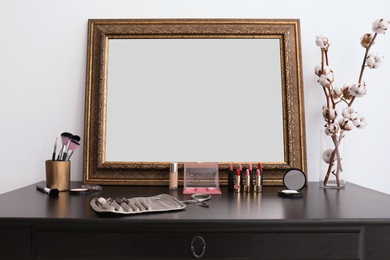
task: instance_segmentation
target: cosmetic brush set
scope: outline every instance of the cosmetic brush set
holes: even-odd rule
[[[56,138],[53,151],[52,158],[53,161],[65,161],[70,160],[75,150],[80,146],[80,142],[81,138],[77,135],[74,135],[68,132],[63,132],[61,135],[61,140],[62,146],[57,156],[57,138]]]

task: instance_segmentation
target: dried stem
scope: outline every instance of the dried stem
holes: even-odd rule
[[[337,164],[336,171],[334,174],[336,178],[337,187],[340,187],[341,183],[340,182],[340,172],[344,170],[343,169],[341,161],[342,160],[340,152],[339,147],[344,136],[344,132],[345,131],[341,130],[339,138],[338,139],[336,134],[332,134],[332,136],[331,137],[335,147],[332,152],[328,168],[324,180],[323,185],[326,186],[328,182],[334,163],[336,163]]]
[[[367,58],[370,49],[374,43],[377,36],[377,33],[375,33],[370,43],[366,48],[365,54],[363,60],[361,67],[361,68],[358,80],[358,84],[360,84],[362,80],[364,72],[366,65],[365,66]],[[348,106],[352,106],[353,103],[356,97],[354,96],[348,104]]]
[[[328,54],[328,46],[324,48],[321,48],[321,64],[322,74],[325,74],[325,70],[324,66],[326,65],[327,66],[329,65]],[[334,102],[331,93],[330,88],[328,87],[323,86],[323,90],[326,98],[326,105],[327,107],[329,112],[330,112],[330,101],[332,101],[332,107],[333,109],[335,104]],[[326,120],[327,121],[327,125],[331,124],[333,120],[331,119],[330,114],[328,112]]]
[[[337,184],[337,187],[340,187],[340,174],[343,170],[341,159],[342,161],[340,150],[339,148],[344,137],[344,131],[349,131],[350,129],[345,127],[345,125],[340,126],[339,136],[337,134],[338,130],[337,129],[330,135],[334,145],[334,148],[330,155],[330,159],[328,167],[323,183],[324,187],[328,184],[329,178],[331,173],[335,175]],[[357,96],[354,96],[350,99],[347,97],[334,98],[332,91],[333,91],[333,87],[331,83],[329,84],[324,84],[322,81],[323,90],[326,100],[326,105],[327,113],[324,113],[325,127],[329,127],[335,120],[335,118],[332,119],[331,114],[331,109],[336,109],[336,105],[341,102],[345,102],[348,107],[351,107],[355,100]],[[377,33],[375,33],[372,38],[368,45],[362,44],[365,48],[365,52],[361,67],[357,84],[360,86],[361,85],[366,66],[367,58],[369,54],[370,49],[375,42],[376,36],[377,38]],[[325,65],[329,67],[328,51],[329,45],[327,42],[326,46],[321,48],[321,72],[324,76],[325,72]],[[334,170],[333,167],[336,163],[336,167]],[[370,37],[372,36],[367,34],[366,36]]]

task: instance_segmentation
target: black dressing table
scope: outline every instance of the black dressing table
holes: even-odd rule
[[[124,197],[152,196],[164,193],[171,194],[180,200],[189,199],[190,195],[183,195],[180,187],[178,191],[169,191],[168,187],[103,186],[103,191],[80,195],[73,195],[63,191],[56,199],[36,190],[35,184],[0,195],[0,259],[147,259],[164,258],[175,259],[194,258],[199,255],[204,258],[239,259],[388,259],[390,255],[390,196],[349,183],[344,190],[328,190],[319,188],[318,183],[309,183],[302,199],[289,199],[277,197],[277,193],[282,187],[264,187],[261,194],[229,193],[226,187],[222,187],[222,195],[212,197],[209,208],[196,205],[187,205],[185,210],[172,212],[131,215],[98,214],[92,210],[89,204],[94,197]],[[80,182],[72,182],[72,187],[81,186]]]

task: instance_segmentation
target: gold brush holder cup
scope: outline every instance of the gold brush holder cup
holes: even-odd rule
[[[70,160],[64,161],[58,161],[48,160],[45,162],[46,172],[46,186],[51,189],[57,189],[60,191],[68,191],[70,188]]]

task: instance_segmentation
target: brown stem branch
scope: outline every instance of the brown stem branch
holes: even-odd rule
[[[334,151],[336,155],[337,164],[335,176],[336,176],[337,187],[340,187],[340,171],[343,171],[343,168],[341,162],[342,159],[340,154],[339,147],[343,138],[344,134],[342,129],[340,133],[338,140],[336,135],[332,135],[332,139],[335,145],[335,147]]]
[[[323,86],[324,96],[325,94],[326,100],[326,105],[328,110],[328,114],[326,116],[325,120],[327,121],[327,125],[331,124],[333,121],[330,116],[330,110],[331,106],[330,105],[330,101],[332,101],[332,108],[334,108],[334,101],[333,101],[331,93],[330,88]],[[329,65],[328,54],[328,48],[321,48],[321,64],[322,74],[325,74],[324,63],[325,63],[327,67]]]
[[[358,84],[360,84],[362,80],[364,74],[365,68],[367,66],[365,66],[368,54],[370,49],[374,43],[375,40],[377,36],[377,33],[375,33],[371,41],[371,42],[366,48],[365,54],[363,60],[361,67],[361,68],[358,80]],[[352,106],[353,103],[356,97],[354,95],[348,105],[348,106]]]
[[[340,187],[340,171],[343,171],[343,169],[341,161],[341,155],[339,149],[339,147],[344,136],[344,132],[341,130],[340,134],[338,139],[336,134],[332,134],[332,136],[331,137],[335,147],[332,152],[330,159],[328,168],[324,180],[323,185],[326,186],[328,182],[331,172],[332,168],[335,162],[337,164],[335,176],[336,178],[337,187]]]

